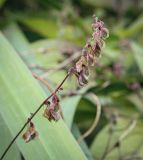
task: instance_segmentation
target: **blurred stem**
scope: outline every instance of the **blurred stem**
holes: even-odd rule
[[[132,120],[131,124],[130,125],[123,133],[120,137],[119,136],[118,142],[120,142],[127,137],[130,132],[133,132],[131,131],[135,128],[137,121],[136,120]]]
[[[38,74],[32,73],[33,77],[38,80],[42,82],[46,87],[47,85],[47,87],[51,94],[53,91],[48,81],[49,80],[46,80],[37,75]]]
[[[47,86],[47,87],[51,94],[53,93],[53,91],[48,81],[49,80],[46,80],[37,75],[38,74],[32,73],[34,77],[35,78],[40,81],[46,86]],[[62,119],[64,119],[63,112],[61,107],[59,103],[58,102],[58,107],[60,111]]]
[[[64,61],[58,65],[54,68],[50,69],[42,75],[39,77],[44,78],[48,76],[53,73],[54,73],[59,70],[65,68],[65,67],[76,59],[80,57],[80,53],[82,52],[75,52],[74,54]]]
[[[130,134],[135,127],[137,122],[136,120],[132,120],[131,123],[126,130],[122,133],[118,139],[113,145],[106,153],[102,158],[102,160],[104,160],[109,153],[114,149],[117,147],[119,147],[120,143]]]
[[[101,159],[102,160],[105,158],[107,153],[108,153],[108,149],[110,145],[111,140],[113,135],[113,127],[111,123],[111,127],[109,129],[109,135],[105,149]]]
[[[34,113],[33,112],[30,118],[28,118],[28,119],[16,135],[9,144],[5,150],[0,158],[0,160],[4,160],[2,159],[4,158],[6,154],[9,150],[12,145],[16,140],[25,128],[29,123],[36,115],[43,106],[47,100],[49,100],[52,96],[56,94],[62,86],[71,73],[72,72],[68,72],[64,79],[63,80],[58,86],[55,90],[55,91],[51,93],[51,95],[46,98],[36,110]]]
[[[44,78],[45,78],[49,76],[49,75],[54,73],[59,70],[64,68],[68,66],[67,65],[71,63],[75,60],[80,57],[80,53],[82,52],[78,51],[80,52],[76,52],[71,56],[65,60],[61,63],[59,63],[56,67],[50,68],[46,68],[42,66],[36,65],[38,64],[33,64],[28,67],[31,68],[32,68],[44,71],[44,73],[39,77]]]
[[[97,107],[96,114],[94,121],[89,129],[83,134],[79,137],[77,141],[78,141],[79,144],[84,138],[85,138],[91,134],[96,127],[100,118],[101,112],[101,104],[98,97],[94,94],[93,93],[89,93],[91,94],[88,94],[88,96],[93,98],[93,99],[96,103],[96,109]]]

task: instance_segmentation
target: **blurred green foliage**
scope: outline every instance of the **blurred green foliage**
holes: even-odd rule
[[[102,112],[100,120],[97,126],[89,137],[79,144],[88,160],[101,160],[105,159],[110,160],[130,160],[143,159],[143,118],[143,48],[143,0],[137,0],[77,0],[24,0],[0,0],[0,28],[4,35],[31,72],[35,73],[44,78],[47,79],[53,89],[56,87],[66,74],[69,67],[76,63],[77,57],[73,59],[69,64],[64,62],[70,60],[73,55],[78,53],[82,48],[87,40],[92,34],[91,26],[92,20],[92,15],[94,14],[104,21],[110,32],[110,36],[107,41],[101,57],[95,68],[92,68],[89,84],[84,88],[79,88],[77,83],[75,77],[71,76],[64,85],[64,90],[59,93],[61,96],[61,105],[64,115],[66,124],[73,136],[77,138],[90,127],[94,119],[96,112],[96,103],[87,97],[87,94],[92,92],[99,97],[102,107]],[[12,129],[9,117],[9,122],[4,116],[2,106],[0,106],[0,118],[2,119],[0,123],[5,130],[9,130],[6,136],[4,130],[0,131],[1,138],[3,135],[3,142],[0,138],[0,149],[3,150],[7,142],[16,131]],[[18,142],[18,146],[14,146],[8,156],[8,160],[12,153],[13,159],[20,159],[19,152],[25,159],[29,159],[26,152],[19,151],[19,147],[22,142]],[[132,120],[137,121],[136,125],[130,133],[120,143],[118,140],[126,131],[127,133]],[[79,146],[72,140],[71,135],[64,142],[70,143],[78,148]],[[39,82],[39,84],[43,89],[46,95],[49,95],[49,92],[44,85]],[[46,144],[49,148],[51,144],[46,136],[41,138],[47,141],[42,147]],[[7,57],[7,62],[6,66],[15,61]],[[0,62],[1,73],[5,72],[4,67]],[[15,124],[15,129],[19,129],[19,125]],[[63,129],[63,124],[60,122],[59,126]],[[34,155],[34,150],[32,150],[30,156]],[[2,105],[2,98],[0,98],[0,105]],[[28,85],[25,79],[24,86]],[[37,119],[42,119],[39,114]],[[47,126],[44,130],[48,133]],[[65,160],[61,155],[60,160]],[[79,158],[81,153],[77,151]],[[11,84],[9,77],[7,80]],[[35,141],[33,146],[37,145]],[[63,151],[62,155],[66,157]],[[4,94],[7,95],[6,89]],[[18,112],[15,108],[14,112]],[[26,112],[30,112],[27,108]],[[52,135],[55,130],[50,133]],[[115,145],[117,141],[119,145]],[[27,144],[22,145],[23,148]],[[113,146],[113,150],[109,151]],[[74,160],[74,156],[70,158]]]

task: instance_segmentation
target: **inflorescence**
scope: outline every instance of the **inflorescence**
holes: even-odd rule
[[[75,75],[77,79],[80,86],[83,86],[88,83],[88,81],[90,73],[90,67],[95,65],[96,62],[98,58],[101,54],[101,49],[103,48],[105,39],[109,36],[109,32],[107,28],[104,26],[104,22],[100,20],[98,20],[98,18],[94,16],[93,18],[92,31],[93,29],[92,38],[87,42],[82,50],[82,52],[81,56],[74,66],[70,69],[69,73],[71,73]],[[49,120],[50,121],[55,120],[53,121],[57,121],[60,119],[61,115],[60,116],[59,101],[60,101],[56,93],[59,90],[57,90],[52,94],[51,99],[51,103],[48,98],[48,100],[44,101],[43,105],[47,106],[46,107],[44,111],[43,116]],[[30,121],[28,127],[26,131],[23,135],[23,140],[24,138],[25,142],[29,142],[31,140],[36,138],[38,134],[38,133],[35,128],[35,125]]]

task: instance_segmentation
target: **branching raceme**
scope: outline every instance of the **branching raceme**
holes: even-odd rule
[[[34,139],[38,136],[38,132],[36,131],[35,126],[32,121],[32,120],[43,106],[46,106],[43,115],[46,118],[50,121],[55,120],[53,121],[57,121],[61,118],[61,114],[59,104],[60,101],[57,95],[57,92],[62,89],[62,86],[67,79],[71,74],[75,75],[80,86],[83,86],[88,83],[88,81],[90,73],[90,67],[95,65],[96,62],[98,58],[101,54],[101,49],[102,49],[104,45],[104,41],[109,35],[108,29],[104,26],[104,23],[94,16],[93,19],[92,29],[93,31],[92,37],[88,41],[83,48],[81,52],[81,56],[74,66],[71,68],[63,80],[56,89],[52,92],[50,96],[45,99],[37,109],[36,111],[31,114],[31,115],[16,135],[5,150],[0,159],[1,160],[2,160],[12,145],[25,128],[27,127],[27,128],[26,132],[22,136],[26,143]]]

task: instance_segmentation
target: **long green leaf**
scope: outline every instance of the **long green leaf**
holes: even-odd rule
[[[83,139],[80,143],[80,145],[83,151],[88,159],[89,160],[93,160],[92,154],[91,153],[87,145]],[[72,128],[72,132],[76,139],[78,139],[81,135],[79,129],[76,124],[73,124]]]
[[[132,51],[133,49],[133,54],[135,58],[137,64],[139,68],[142,75],[143,75],[143,48],[139,45],[135,43],[131,43]]]
[[[13,137],[21,127],[30,114],[37,108],[46,97],[46,95],[38,84],[31,75],[27,68],[13,49],[9,44],[2,34],[0,34],[0,93],[0,102],[1,106],[0,111],[4,120],[11,132]],[[34,120],[33,120],[39,133],[39,138],[36,140],[26,145],[21,138],[17,138],[17,144],[19,148],[23,154],[26,159],[33,160],[45,159],[52,160],[61,159],[59,160],[64,160],[86,159],[85,156],[71,134],[61,119],[58,123],[50,122],[46,119],[41,116],[43,111],[42,109]]]
[[[0,141],[0,155],[1,155],[3,151],[7,146],[7,145],[12,138],[12,137],[9,130],[2,117],[0,113],[0,138],[1,136]],[[16,160],[20,160],[21,159],[20,154],[20,153],[16,144],[14,144],[11,149],[8,153],[5,159],[6,160],[12,159]]]
[[[12,45],[16,51],[17,51],[20,56],[28,66],[31,64],[35,63],[36,62],[33,55],[28,52],[32,52],[29,49],[29,43],[27,39],[24,35],[20,28],[17,24],[13,22],[13,23],[10,24],[4,28],[3,32],[5,36]]]

